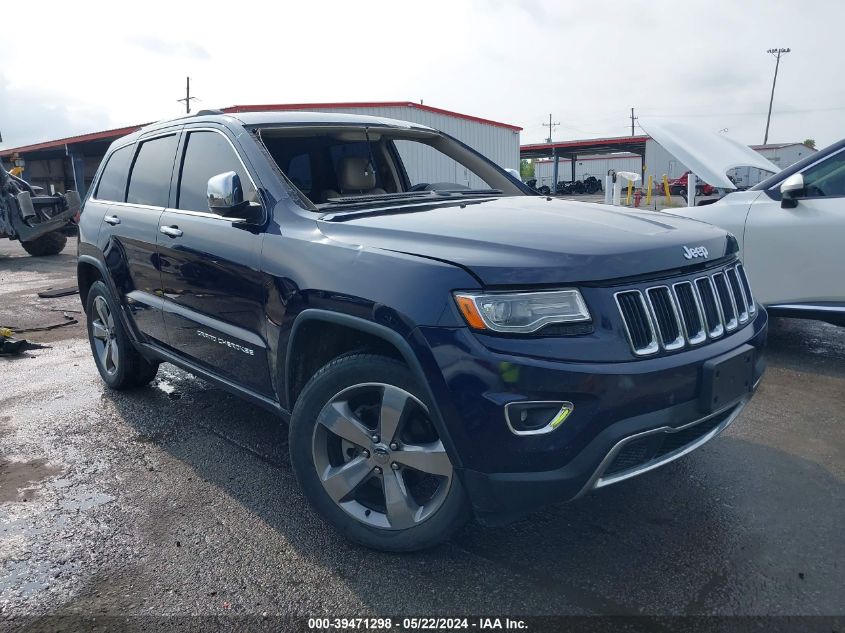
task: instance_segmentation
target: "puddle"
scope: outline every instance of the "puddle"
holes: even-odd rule
[[[48,465],[46,459],[36,459],[31,461],[18,462],[12,461],[0,462],[0,502],[7,502],[30,501],[38,495],[38,486],[41,482],[62,472],[60,468]]]
[[[159,379],[156,383],[156,387],[168,395],[173,394],[176,390],[175,386],[168,381],[163,379]]]
[[[91,509],[110,502],[114,500],[113,496],[103,493],[93,493],[80,498],[61,500],[60,507],[66,510],[83,511]]]

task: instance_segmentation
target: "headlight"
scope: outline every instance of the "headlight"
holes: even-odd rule
[[[472,329],[514,333],[532,333],[549,324],[590,321],[591,317],[579,290],[574,289],[547,292],[513,293],[506,294],[454,293],[455,299],[462,314]]]

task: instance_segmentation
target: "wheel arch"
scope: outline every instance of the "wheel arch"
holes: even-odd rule
[[[87,304],[88,294],[92,285],[97,281],[103,282],[111,293],[118,306],[118,316],[121,320],[131,342],[137,347],[139,338],[135,325],[129,317],[124,307],[124,301],[114,282],[105,263],[95,255],[89,254],[80,254],[77,258],[77,280],[81,303],[84,311]]]
[[[107,279],[104,265],[95,258],[90,256],[78,256],[77,267],[77,281],[80,297],[83,307],[86,305],[88,293],[94,282]]]
[[[306,309],[297,316],[292,326],[285,357],[283,388],[287,407],[292,410],[299,393],[312,374],[333,358],[346,353],[365,350],[389,356],[401,361],[410,369],[430,404],[432,419],[456,469],[461,463],[438,403],[421,363],[407,339],[398,332],[384,325],[351,315],[320,309]],[[300,360],[305,354],[316,326],[320,328],[321,338],[326,326],[330,328],[339,328],[354,335],[349,340],[369,343],[371,347],[338,347],[332,355],[318,353],[311,365],[312,373],[297,373]]]

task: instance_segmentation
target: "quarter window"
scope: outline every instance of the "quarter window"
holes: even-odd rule
[[[125,201],[126,186],[129,167],[133,153],[134,145],[130,145],[119,149],[112,153],[104,169],[96,190],[95,198],[105,201],[121,202]]]
[[[126,202],[144,205],[163,207],[168,206],[171,178],[178,137],[173,135],[153,139],[142,143],[132,168]]]
[[[246,201],[255,201],[255,190],[250,179],[237,155],[226,138],[217,132],[199,131],[188,135],[182,166],[177,202],[177,209],[208,212],[207,187],[209,179],[219,174],[233,171],[238,174]]]

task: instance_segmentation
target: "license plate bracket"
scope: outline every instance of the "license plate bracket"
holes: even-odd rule
[[[754,359],[754,348],[749,345],[744,345],[738,349],[706,361],[703,366],[702,389],[700,396],[700,403],[703,410],[709,413],[723,408],[751,391],[753,387]]]

